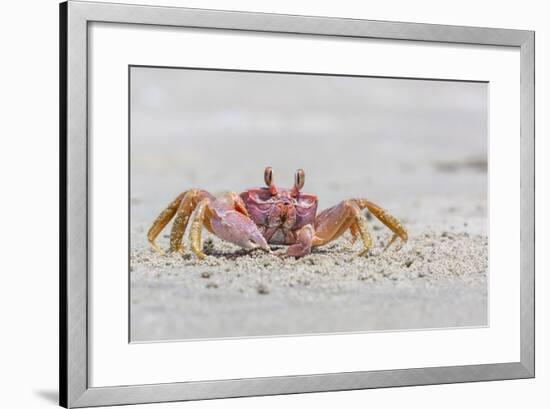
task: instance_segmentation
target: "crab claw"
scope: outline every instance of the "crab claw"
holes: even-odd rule
[[[211,218],[210,222],[212,229],[217,236],[223,239],[246,249],[252,249],[259,248],[267,252],[271,251],[265,239],[253,221],[238,211],[231,210],[217,213],[217,217]]]

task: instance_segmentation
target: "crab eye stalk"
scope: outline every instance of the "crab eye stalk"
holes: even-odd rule
[[[294,185],[295,190],[298,191],[302,189],[304,185],[305,181],[305,174],[303,170],[302,169],[298,169],[295,174],[295,178]]]
[[[268,166],[265,170],[264,173],[264,180],[269,189],[269,190],[272,195],[276,195],[278,193],[276,187],[273,182],[273,172],[272,168]]]
[[[273,179],[273,171],[272,167],[267,166],[264,172],[264,180],[266,184],[268,187],[272,185]]]

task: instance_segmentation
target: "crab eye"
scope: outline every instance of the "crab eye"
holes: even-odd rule
[[[299,190],[303,188],[305,181],[305,174],[303,170],[302,169],[298,169],[295,174],[295,182],[294,184],[296,189]]]
[[[266,184],[268,187],[272,185],[273,179],[273,172],[272,167],[266,167],[265,171],[264,172],[264,180]]]

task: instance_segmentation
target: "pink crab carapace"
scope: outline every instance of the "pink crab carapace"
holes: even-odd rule
[[[349,230],[353,241],[360,237],[363,247],[359,255],[365,255],[372,245],[372,240],[363,210],[367,209],[394,233],[385,248],[388,248],[398,237],[405,243],[408,237],[407,232],[399,220],[377,205],[365,199],[348,199],[317,214],[318,198],[314,195],[301,192],[305,179],[304,171],[300,169],[295,174],[294,186],[290,189],[277,187],[274,183],[272,167],[267,167],[263,175],[267,187],[251,188],[239,194],[231,192],[216,197],[204,190],[192,189],[178,195],[159,215],[149,230],[147,236],[152,248],[163,253],[154,240],[175,215],[170,237],[170,250],[184,254],[183,236],[190,219],[189,239],[192,251],[201,259],[206,257],[202,250],[201,233],[203,227],[218,237],[246,249],[258,248],[270,252],[269,244],[277,244],[288,245],[287,255],[297,257],[305,256],[311,252],[312,247],[322,246],[336,239]]]

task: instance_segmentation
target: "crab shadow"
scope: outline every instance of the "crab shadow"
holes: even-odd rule
[[[234,260],[245,257],[259,258],[264,257],[271,257],[283,260],[289,259],[292,260],[303,260],[307,259],[309,255],[301,257],[286,256],[286,246],[271,246],[272,253],[268,253],[260,249],[255,249],[251,250],[241,249],[230,252],[212,249],[204,252],[209,256],[229,260]],[[336,254],[336,247],[328,247],[324,248],[316,248],[312,249],[311,255],[319,254],[326,255]]]
[[[205,251],[206,255],[222,259],[233,260],[240,258],[257,254],[256,251],[242,250],[237,250],[233,252],[229,252],[216,250],[211,250],[209,251]]]

